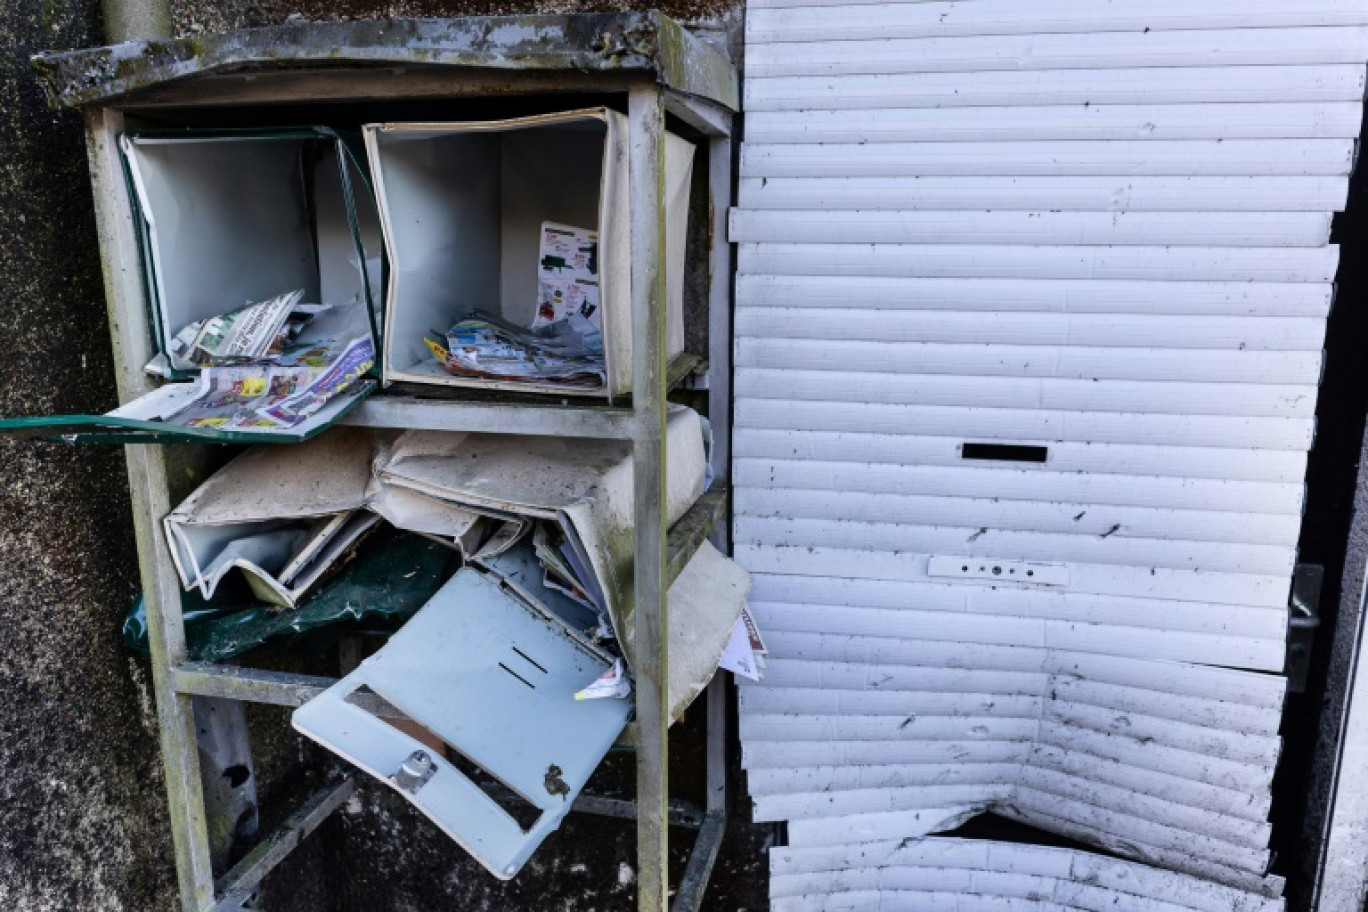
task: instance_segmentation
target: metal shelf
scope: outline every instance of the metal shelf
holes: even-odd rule
[[[634,416],[631,409],[600,406],[543,405],[433,399],[409,396],[375,395],[359,405],[352,413],[339,421],[340,425],[393,429],[422,428],[426,430],[516,434],[539,436],[566,436],[631,440],[634,432]]]
[[[393,429],[421,428],[427,430],[632,440],[636,431],[635,413],[629,405],[612,405],[585,399],[557,399],[553,397],[510,394],[473,394],[469,392],[442,397],[431,393],[422,396],[405,394],[401,385],[399,393],[379,393],[371,396],[338,421],[339,425]],[[671,362],[667,375],[667,387],[673,390],[687,378],[706,372],[707,360],[685,352]]]

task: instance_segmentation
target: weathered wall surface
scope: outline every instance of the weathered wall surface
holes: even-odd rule
[[[121,650],[117,628],[135,588],[131,524],[122,455],[118,450],[0,442],[0,906],[8,910],[159,909],[173,903],[174,875],[146,666]],[[0,293],[0,415],[105,410],[115,399],[80,116],[48,111],[29,71],[27,56],[38,49],[78,47],[99,42],[100,21],[97,3],[43,1],[0,4]]]
[[[0,442],[0,800],[0,906],[8,910],[169,910],[177,907],[171,848],[147,665],[121,649],[118,626],[138,585],[122,453],[114,448]],[[25,0],[0,6],[0,274],[0,415],[103,411],[116,404],[80,117],[47,110],[26,61],[33,51],[103,44],[98,4],[92,0]],[[370,786],[268,880],[262,903],[267,909],[312,910],[614,910],[635,908],[634,827],[626,822],[576,817],[551,840],[519,879],[505,885],[488,876],[409,806],[385,789]],[[277,23],[295,14],[311,19],[549,12],[581,8],[570,3],[418,0],[389,4],[304,0],[195,0],[173,4],[179,35]],[[250,712],[264,827],[270,829],[323,777],[332,760],[290,732],[287,712],[261,707]],[[705,908],[738,912],[765,908],[765,829],[746,828],[740,800]],[[724,44],[739,35],[739,7],[724,0],[675,0],[662,8]],[[680,872],[692,834],[674,830]],[[616,758],[614,781],[631,783],[629,758]],[[689,791],[692,765],[686,758],[676,778]],[[702,741],[697,731],[680,745],[695,750]]]
[[[567,0],[395,0],[389,3],[370,0],[232,0],[220,3],[209,0],[171,0],[176,33],[182,35],[277,24],[292,16],[314,21],[322,20],[494,15],[647,9],[658,9],[670,16],[691,25],[735,18],[742,5],[731,0],[661,0],[655,3],[638,0],[606,0],[590,3]]]

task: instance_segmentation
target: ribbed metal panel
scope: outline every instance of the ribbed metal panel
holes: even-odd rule
[[[790,846],[772,851],[775,910],[1005,909],[1278,910],[1282,881],[1267,874],[1271,780],[1279,756],[1287,609],[1337,249],[1327,243],[1332,212],[1343,206],[1356,151],[1368,54],[1368,7],[1348,0],[906,0],[877,4],[806,0],[751,0],[747,24],[746,138],[730,238],[739,244],[736,323],[735,554],[755,576],[752,609],[772,650],[765,682],[741,689],[741,739],[757,818],[788,821]],[[1133,859],[931,837],[986,809]]]

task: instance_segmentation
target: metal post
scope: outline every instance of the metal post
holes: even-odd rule
[[[153,684],[165,770],[171,828],[182,906],[188,910],[204,909],[214,901],[214,886],[198,760],[192,698],[176,692],[170,668],[186,660],[186,647],[179,591],[160,521],[171,509],[164,446],[136,445],[125,448],[133,507],[136,540],[147,612]],[[92,175],[97,229],[103,262],[120,400],[125,402],[149,390],[151,382],[137,369],[152,356],[151,333],[144,303],[137,245],[116,139],[123,127],[121,114],[106,109],[91,109],[87,116],[88,152]]]
[[[259,818],[255,771],[247,732],[244,702],[220,698],[192,697],[196,728],[201,783],[209,839],[209,850],[213,869],[218,872],[225,871],[256,844],[259,832]]]
[[[668,784],[667,625],[664,576],[666,560],[666,480],[665,423],[666,367],[665,273],[661,261],[665,248],[664,175],[663,147],[664,109],[662,90],[653,83],[633,86],[629,91],[629,119],[633,357],[635,556],[634,571],[636,708],[639,737],[637,756],[638,902],[639,912],[664,912],[668,907]]]
[[[732,176],[732,140],[730,135],[712,136],[709,141],[709,214],[711,222],[710,279],[708,310],[709,340],[709,401],[708,412],[713,434],[712,467],[716,484],[730,486],[730,469],[732,426],[732,252],[727,230],[729,212],[733,199]],[[711,540],[724,554],[731,555],[731,505],[729,497],[726,513],[711,536]]]
[[[1315,871],[1313,909],[1362,910],[1368,891],[1368,772],[1368,671],[1363,660],[1365,631],[1364,612],[1368,605],[1368,576],[1366,572],[1358,592],[1358,606],[1349,661],[1345,698],[1337,731],[1339,737],[1323,839]],[[1341,604],[1349,605],[1347,597]]]
[[[706,693],[707,711],[706,762],[706,811],[696,842],[670,912],[696,912],[701,906],[725,831],[727,812],[727,799],[725,753],[726,707],[726,676],[720,670],[710,683]]]
[[[172,14],[169,0],[102,0],[102,10],[105,28],[105,38],[111,43],[142,39],[165,39],[173,36]]]

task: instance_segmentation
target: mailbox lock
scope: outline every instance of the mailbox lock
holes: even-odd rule
[[[419,750],[412,753],[401,765],[396,773],[391,777],[394,784],[399,788],[412,794],[416,793],[430,780],[437,770],[436,764],[425,751]]]

